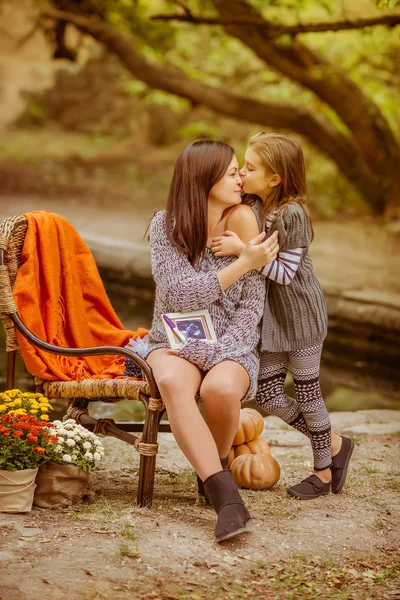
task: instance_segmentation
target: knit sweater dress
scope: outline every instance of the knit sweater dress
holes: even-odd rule
[[[279,236],[278,241],[281,253],[301,247],[302,253],[299,265],[295,274],[289,285],[282,285],[266,277],[266,297],[262,325],[261,350],[271,352],[294,351],[306,348],[321,343],[327,335],[327,310],[322,290],[319,282],[313,271],[313,266],[308,251],[312,238],[312,233],[309,220],[303,208],[298,203],[292,203],[283,211],[267,231],[267,238],[277,229]],[[256,216],[261,231],[265,230],[265,225],[262,221],[262,203],[257,199],[252,208]]]
[[[166,227],[165,210],[154,215],[150,228],[151,256],[152,272],[156,285],[153,321],[149,335],[149,345],[146,357],[155,349],[170,347],[162,320],[162,313],[185,312],[208,309],[211,317],[218,341],[211,343],[201,340],[189,339],[179,351],[179,356],[198,366],[201,370],[206,372],[222,361],[231,360],[241,364],[249,374],[250,384],[245,399],[254,398],[256,392],[259,363],[257,348],[260,336],[260,324],[264,308],[265,292],[265,277],[257,271],[250,271],[224,291],[221,286],[216,272],[234,261],[236,257],[217,257],[207,248],[203,259],[197,267],[193,267],[185,255],[171,244],[167,236]]]

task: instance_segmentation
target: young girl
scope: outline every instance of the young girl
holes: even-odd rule
[[[274,133],[259,133],[250,139],[245,156],[245,163],[241,173],[244,192],[258,197],[252,206],[261,230],[265,228],[269,235],[278,230],[280,250],[275,261],[265,267],[263,272],[267,279],[267,291],[263,319],[257,401],[268,413],[275,414],[310,438],[314,459],[314,473],[300,483],[288,489],[290,495],[303,499],[312,499],[330,492],[339,493],[342,489],[346,478],[348,466],[354,447],[354,441],[332,433],[329,416],[321,394],[319,376],[322,347],[327,330],[327,312],[322,290],[314,272],[308,249],[314,235],[306,204],[306,175],[303,154],[299,145],[286,136]],[[213,239],[212,249],[217,256],[240,254],[246,246],[233,231],[226,231],[223,235]],[[284,383],[289,366],[292,370],[296,399],[291,398],[285,394]]]

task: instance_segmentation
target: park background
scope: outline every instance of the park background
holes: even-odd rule
[[[343,411],[353,411],[347,418],[364,436],[379,432],[390,439],[371,438],[358,472],[364,490],[366,480],[383,475],[366,461],[382,452],[382,444],[394,444],[389,463],[383,461],[391,492],[398,488],[389,476],[398,476],[395,434],[400,406],[400,294],[399,271],[400,229],[400,5],[397,1],[351,0],[204,0],[64,0],[44,2],[37,0],[0,0],[0,218],[44,208],[69,218],[91,248],[114,307],[127,329],[151,325],[153,293],[148,243],[144,234],[155,210],[164,208],[176,156],[184,146],[199,138],[221,139],[234,146],[241,163],[248,138],[259,130],[284,132],[296,138],[304,147],[310,190],[310,206],[316,233],[310,253],[327,300],[330,322],[323,358],[322,387],[329,410],[335,412],[339,429],[343,426]],[[161,489],[165,492],[186,462],[170,445],[161,457]],[[354,578],[347,597],[366,598],[365,579]],[[375,532],[389,535],[385,518],[379,514],[372,519],[369,544]],[[32,380],[19,360],[16,387],[32,389]],[[266,439],[276,436],[300,447],[301,443],[273,423]],[[0,387],[5,385],[5,339],[1,336]],[[120,403],[112,415],[126,420],[132,417],[132,408]],[[360,503],[352,518],[360,517],[360,528],[367,520]],[[289,591],[300,585],[290,570],[287,586]],[[100,503],[100,514],[122,518]],[[111,473],[124,483],[113,457]],[[133,472],[129,456],[125,456],[124,471]],[[383,499],[380,508],[390,512],[391,500]],[[330,593],[344,593],[343,588],[330,584]],[[133,414],[139,420],[143,415],[139,403]],[[201,586],[192,592],[205,599]],[[277,445],[276,451],[285,461],[285,452]],[[185,470],[183,477],[194,484]],[[157,592],[143,585],[147,593]]]

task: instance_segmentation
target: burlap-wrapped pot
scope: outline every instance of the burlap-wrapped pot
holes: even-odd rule
[[[80,467],[69,465],[61,465],[53,462],[49,462],[40,469],[36,479],[37,486],[34,497],[33,504],[43,508],[50,508],[71,506],[80,502],[87,488],[89,480],[89,472],[84,470]]]
[[[3,470],[0,471],[0,512],[14,512],[12,513],[29,512],[32,508],[32,504],[35,487],[35,480],[38,469],[24,469],[11,472]]]

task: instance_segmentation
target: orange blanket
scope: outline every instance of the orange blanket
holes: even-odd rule
[[[147,329],[141,328],[134,332],[125,330],[111,306],[91,253],[71,224],[62,217],[46,211],[34,211],[25,215],[28,220],[28,228],[22,254],[23,264],[18,271],[14,289],[14,295],[20,316],[25,324],[36,336],[54,345],[79,348],[105,345],[124,347],[131,337],[135,339],[148,333]],[[70,357],[54,355],[34,347],[22,335],[18,334],[20,349],[27,368],[34,375],[47,380],[72,380],[90,378],[112,378],[122,375],[124,368],[124,358],[115,356],[95,357]]]

